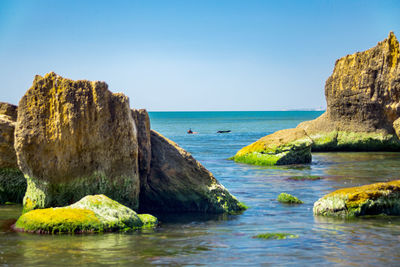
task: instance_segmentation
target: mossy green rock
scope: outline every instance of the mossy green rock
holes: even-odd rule
[[[304,203],[304,202],[300,200],[296,197],[286,193],[282,193],[278,196],[277,200],[282,203],[293,204],[300,204]]]
[[[137,229],[154,227],[158,225],[158,220],[154,216],[147,214],[139,215],[129,208],[103,195],[91,195],[83,198],[76,203],[66,207],[58,208],[39,209],[30,211],[22,215],[15,224],[15,229],[28,232],[45,233],[70,233],[93,232],[118,231],[129,231]]]
[[[313,211],[315,215],[347,217],[354,217],[366,215],[376,215],[380,214],[393,215],[400,215],[400,180],[383,183],[378,183],[356,187],[340,189],[324,196],[314,203]]]
[[[264,137],[250,145],[243,148],[236,153],[236,155],[231,158],[236,162],[246,163],[256,165],[266,166],[277,165],[285,165],[294,164],[311,163],[311,149],[312,141],[306,134],[304,130],[300,129],[286,129]]]

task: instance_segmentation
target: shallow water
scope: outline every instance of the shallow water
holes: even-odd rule
[[[109,264],[126,265],[215,265],[308,265],[319,264],[328,265],[398,265],[400,258],[400,218],[383,216],[346,220],[312,216],[312,204],[325,194],[339,188],[399,179],[400,167],[400,153],[314,153],[312,164],[286,167],[260,167],[234,163],[226,159],[234,154],[237,150],[263,136],[277,130],[296,126],[299,122],[317,117],[321,112],[251,112],[179,113],[151,113],[152,128],[172,139],[190,152],[214,174],[233,194],[248,205],[249,209],[241,215],[167,214],[158,214],[162,224],[158,229],[126,234],[115,233],[96,235],[36,235],[10,232],[9,227],[19,215],[21,206],[0,206],[0,264],[19,265],[68,265],[77,264],[90,265]],[[299,235],[298,239],[274,240],[259,240],[251,237],[262,232],[286,232]],[[306,203],[301,205],[284,205],[275,200],[280,192],[292,193]],[[288,177],[298,175],[319,175],[324,179],[313,181],[290,181]],[[199,134],[187,136],[186,131],[190,127]],[[228,134],[216,134],[216,130],[233,130]]]

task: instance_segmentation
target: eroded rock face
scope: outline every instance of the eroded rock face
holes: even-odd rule
[[[140,181],[141,187],[147,183],[147,178],[150,173],[151,155],[151,151],[150,128],[150,121],[148,113],[145,109],[132,109],[132,115],[134,119],[136,126],[137,130],[138,150],[138,159],[139,167]]]
[[[367,215],[376,215],[380,214],[393,215],[400,215],[400,180],[383,183],[379,183],[349,188],[343,188],[328,194],[314,203],[313,211],[315,215],[349,217],[353,217]]]
[[[64,78],[54,73],[48,73],[44,77],[36,76],[32,86],[20,100],[18,110],[18,119],[15,134],[15,148],[18,159],[18,164],[27,179],[28,186],[24,201],[25,210],[66,205],[74,202],[89,194],[104,194],[123,204],[135,209],[138,205],[139,183],[138,156],[138,148],[136,128],[131,112],[128,98],[122,94],[110,92],[106,83],[97,81],[93,82],[84,80],[76,81]]]
[[[358,151],[383,150],[400,150],[400,144],[396,133],[399,124],[394,122],[400,117],[400,60],[399,43],[392,31],[388,37],[371,49],[344,57],[336,61],[333,73],[326,82],[325,89],[327,104],[327,111],[320,117],[315,120],[301,123],[298,128],[304,129],[314,142],[313,151],[347,150]]]
[[[21,202],[26,190],[26,182],[24,177],[18,167],[16,154],[14,148],[14,133],[17,116],[17,106],[8,103],[0,102],[0,204],[7,202],[14,202],[18,203]]]
[[[14,133],[17,115],[17,106],[8,103],[0,102],[0,168],[18,168],[16,154],[14,148]]]
[[[311,163],[311,149],[312,141],[306,134],[304,130],[300,129],[287,129],[285,130],[281,130],[270,135],[266,136],[251,144],[241,149],[237,153],[232,159],[237,162],[266,166],[271,165],[282,165],[306,163]]]
[[[173,142],[155,131],[151,131],[151,169],[147,182],[140,195],[140,209],[146,211],[156,211],[198,212],[221,213],[226,212],[231,213],[240,212],[246,208],[220,184],[218,182],[213,175],[188,153]]]

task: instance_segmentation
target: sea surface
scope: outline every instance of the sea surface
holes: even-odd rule
[[[47,265],[51,266],[92,265],[124,265],[128,266],[163,265],[180,266],[184,265],[235,266],[377,266],[400,266],[400,218],[387,216],[370,217],[347,220],[334,218],[314,217],[312,211],[313,203],[325,194],[339,188],[400,179],[400,153],[314,153],[312,164],[281,167],[261,167],[235,163],[227,159],[238,150],[261,137],[281,129],[294,127],[300,122],[318,117],[323,112],[311,111],[291,111],[271,112],[154,112],[150,113],[152,128],[174,141],[189,152],[214,174],[225,187],[250,208],[241,215],[169,214],[158,214],[162,225],[156,230],[140,231],[128,234],[115,233],[76,235],[39,235],[11,232],[9,226],[20,216],[21,206],[17,205],[0,206],[0,265],[11,266]],[[264,232],[284,232],[298,235],[298,239],[264,240],[252,237]],[[305,202],[301,205],[287,205],[277,202],[276,198],[282,192],[293,194]],[[323,178],[315,181],[293,181],[286,178],[300,175],[317,175]],[[217,134],[218,130],[231,130],[231,133]],[[198,133],[191,135],[185,134],[189,128]]]

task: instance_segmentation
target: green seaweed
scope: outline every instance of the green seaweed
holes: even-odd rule
[[[318,176],[309,175],[305,175],[303,176],[292,176],[286,179],[289,179],[287,180],[300,181],[313,181],[322,179],[322,177]]]
[[[259,234],[255,236],[253,236],[253,238],[266,239],[277,239],[275,240],[290,239],[297,238],[300,236],[288,233],[262,233],[264,234]]]
[[[300,204],[304,203],[304,202],[298,199],[298,198],[286,193],[282,193],[278,196],[277,200],[282,203],[295,204]]]

